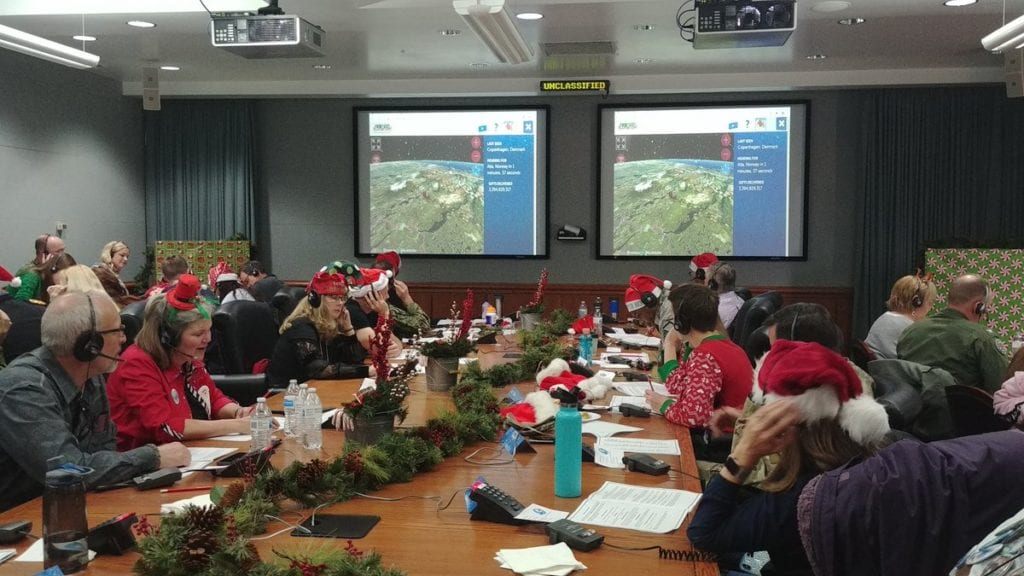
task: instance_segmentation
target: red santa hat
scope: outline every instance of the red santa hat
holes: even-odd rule
[[[558,389],[562,389],[574,394],[582,400],[591,401],[604,397],[611,385],[611,380],[605,376],[595,375],[589,378],[571,372],[568,362],[560,357],[551,361],[549,365],[537,374],[536,380],[541,390],[549,392]]]
[[[306,294],[314,291],[321,296],[329,295],[334,296],[345,296],[348,291],[348,286],[345,276],[336,272],[331,272],[321,271],[316,273],[306,287]]]
[[[215,286],[217,282],[221,282],[220,277],[226,274],[232,273],[232,269],[228,263],[222,259],[217,262],[217,264],[211,267],[208,272],[208,286]],[[237,275],[235,279],[237,281]]]
[[[808,423],[834,418],[854,441],[860,444],[878,442],[889,430],[888,417],[883,407],[863,391],[860,379],[847,360],[833,351],[817,343],[788,340],[777,340],[768,353],[760,360],[755,381],[763,393],[765,404],[785,398],[795,403],[800,410],[802,422]]]
[[[371,290],[378,291],[385,290],[388,286],[389,278],[394,274],[389,270],[383,270],[372,268],[360,268],[361,277],[354,281],[350,294],[351,298],[357,298],[367,296]]]
[[[544,422],[554,417],[559,407],[547,391],[540,390],[527,394],[522,402],[500,409],[500,415],[503,420],[508,420],[517,424],[530,425]]]
[[[385,267],[382,269],[391,270],[396,278],[400,271],[401,261],[400,255],[394,251],[389,251],[378,254],[375,259],[375,264]]]
[[[0,282],[12,282],[13,278],[12,274],[6,269],[0,266]]]
[[[700,269],[707,270],[712,265],[718,261],[717,257],[714,253],[708,252],[704,252],[693,257],[689,265],[691,272],[695,272]]]
[[[626,307],[629,312],[634,312],[646,306],[653,307],[657,305],[663,292],[671,289],[672,283],[667,280],[663,281],[652,276],[641,274],[635,274],[630,277],[629,284],[626,290],[624,299]]]
[[[568,333],[573,335],[578,334],[582,334],[584,330],[588,330],[593,334],[594,326],[594,319],[592,315],[587,315],[576,320],[568,330]]]

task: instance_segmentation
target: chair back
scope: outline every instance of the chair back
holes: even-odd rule
[[[223,374],[250,374],[255,363],[262,359],[270,358],[278,337],[278,324],[269,303],[251,301],[231,301],[219,307],[212,317],[214,338],[217,342],[220,352]]]
[[[747,338],[743,348],[751,362],[752,366],[756,366],[757,360],[771,349],[771,343],[767,333],[767,327],[760,326],[750,334]]]
[[[983,389],[959,384],[955,384],[946,387],[945,392],[955,430],[958,437],[1008,430],[1012,424],[1006,417],[994,414],[992,395]]]
[[[782,306],[783,298],[778,292],[770,291],[752,297],[744,302],[729,328],[729,334],[733,341],[742,348],[746,348],[745,344],[750,334],[760,327],[767,318]]]
[[[295,308],[301,298],[305,297],[305,288],[300,286],[289,286],[285,285],[275,294],[271,300],[271,304],[275,311],[275,316],[280,324]]]
[[[752,293],[750,289],[745,287],[735,288],[734,292],[739,296],[739,297],[745,301],[750,299],[752,297]]]
[[[904,360],[892,359],[879,359],[868,363],[868,371],[874,382],[874,396],[884,406],[890,417],[890,426],[907,431],[925,441],[947,439],[956,435],[945,390],[949,386],[955,384],[955,380],[950,373],[942,369]]]
[[[131,345],[141,329],[143,322],[145,308],[148,300],[140,300],[129,304],[120,310],[121,323],[125,326],[125,348]]]
[[[873,361],[878,359],[873,351],[860,339],[854,339],[854,340],[850,348],[850,358],[856,366],[866,371],[867,371],[869,362]]]

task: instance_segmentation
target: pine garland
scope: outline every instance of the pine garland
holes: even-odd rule
[[[555,310],[551,320],[534,329],[519,333],[523,355],[517,362],[482,370],[472,362],[450,393],[456,410],[445,412],[422,427],[395,431],[371,446],[346,445],[344,454],[331,461],[295,462],[282,470],[270,468],[234,484],[215,488],[210,495],[216,506],[205,508],[190,507],[181,515],[165,517],[156,530],[144,518],[134,528],[143,537],[138,546],[142,556],[134,567],[140,576],[213,576],[250,574],[272,576],[401,576],[403,572],[382,566],[380,555],[362,552],[351,544],[343,550],[325,547],[298,554],[275,553],[283,561],[263,562],[247,538],[266,530],[267,515],[278,515],[286,499],[308,508],[348,500],[358,492],[374,491],[389,483],[410,481],[415,474],[431,470],[445,458],[459,454],[468,443],[496,440],[501,422],[493,388],[533,379],[538,369],[557,357],[569,357],[573,350],[559,341],[572,320],[565,310]]]

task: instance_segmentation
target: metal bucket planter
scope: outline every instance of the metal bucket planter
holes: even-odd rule
[[[425,371],[427,387],[429,391],[446,391],[456,384],[457,379],[459,362],[459,357],[443,358],[428,357]]]
[[[354,418],[354,429],[345,432],[346,442],[353,442],[362,445],[370,445],[375,443],[383,436],[390,433],[394,430],[394,413],[375,416],[371,418]]]
[[[542,313],[521,313],[520,316],[522,323],[522,327],[525,331],[533,328],[537,326],[542,320]]]

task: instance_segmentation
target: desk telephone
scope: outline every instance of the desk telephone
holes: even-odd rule
[[[515,519],[515,516],[521,513],[525,507],[518,500],[499,489],[488,484],[480,483],[473,487],[469,495],[469,499],[477,503],[471,514],[470,519],[517,525],[527,524],[527,521]]]

